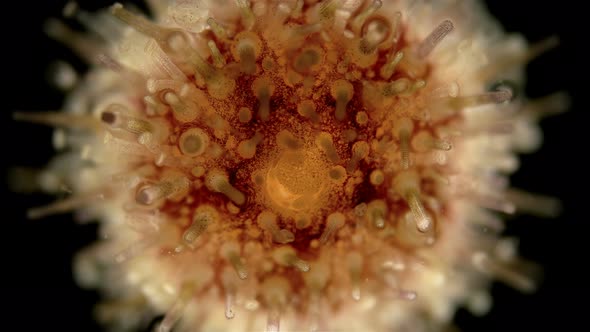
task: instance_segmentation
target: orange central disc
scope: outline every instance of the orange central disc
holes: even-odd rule
[[[311,151],[283,152],[274,166],[269,169],[266,175],[266,184],[265,188],[266,192],[274,206],[269,207],[277,210],[282,214],[289,214],[296,211],[303,211],[311,213],[323,205],[322,193],[327,189],[328,175],[327,168],[327,164],[320,158],[319,151],[309,150]]]

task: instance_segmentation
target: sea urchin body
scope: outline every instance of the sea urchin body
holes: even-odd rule
[[[40,180],[47,191],[72,190],[72,197],[30,212],[33,217],[75,208],[101,221],[102,240],[76,257],[76,274],[81,285],[103,289],[109,300],[98,307],[98,316],[115,328],[128,329],[150,316],[164,315],[158,331],[262,331],[336,330],[359,331],[432,331],[445,327],[460,304],[482,313],[490,305],[486,289],[491,275],[527,292],[535,286],[521,271],[512,240],[498,237],[502,224],[491,210],[510,214],[519,203],[530,209],[530,196],[508,188],[505,177],[519,166],[513,152],[531,150],[540,143],[534,120],[538,115],[514,92],[521,79],[521,65],[547,45],[529,49],[518,36],[506,36],[475,1],[230,0],[153,1],[154,22],[118,4],[96,17],[80,11],[74,13],[106,42],[82,38],[55,22],[48,32],[71,45],[96,66],[70,96],[65,113],[17,114],[24,119],[50,123],[67,129],[59,142],[71,150],[55,159]]]

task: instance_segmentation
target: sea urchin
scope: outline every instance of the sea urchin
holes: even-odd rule
[[[543,113],[543,106],[558,103],[560,95],[549,97],[547,103],[529,102],[515,94],[524,62],[552,45],[554,40],[529,48],[519,36],[506,36],[476,1],[338,0],[181,0],[151,2],[155,21],[119,4],[94,16],[70,6],[67,11],[94,32],[92,36],[79,35],[56,21],[48,25],[48,33],[70,45],[95,66],[70,95],[63,113],[16,113],[17,118],[56,125],[56,146],[64,150],[38,179],[49,193],[67,189],[72,196],[47,206],[30,210],[31,218],[77,208],[100,221],[103,239],[76,257],[75,268],[80,285],[102,289],[109,300],[99,306],[98,316],[116,329],[127,329],[154,315],[165,314],[158,330],[245,331],[345,330],[350,331],[433,331],[447,325],[459,304],[481,313],[490,306],[486,288],[492,275],[526,292],[535,285],[523,271],[526,264],[516,257],[513,241],[498,236],[503,224],[491,210],[510,214],[517,207],[532,209],[541,199],[540,213],[553,213],[555,202],[508,188],[506,177],[519,166],[514,152],[533,150],[540,142],[535,120]]]

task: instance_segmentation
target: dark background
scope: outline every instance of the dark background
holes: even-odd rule
[[[581,210],[587,198],[587,168],[583,158],[587,156],[589,131],[587,119],[588,94],[583,96],[582,91],[588,89],[587,52],[581,49],[588,40],[588,18],[582,19],[582,9],[573,1],[533,1],[489,0],[488,5],[490,10],[504,25],[508,31],[521,32],[533,43],[556,33],[561,38],[561,46],[533,61],[528,67],[529,80],[526,92],[531,97],[543,96],[558,90],[567,90],[573,98],[573,105],[569,113],[541,122],[546,138],[543,148],[534,154],[521,157],[521,170],[512,177],[513,185],[535,192],[550,194],[561,197],[565,210],[559,218],[550,220],[526,216],[519,217],[508,224],[507,233],[520,236],[520,253],[526,258],[540,263],[545,271],[543,284],[537,293],[526,296],[500,284],[494,284],[492,290],[496,305],[485,318],[475,318],[462,309],[458,314],[458,324],[465,331],[507,331],[586,330],[585,299],[590,295],[586,270],[588,263],[588,209]],[[75,225],[70,215],[49,217],[42,220],[30,221],[25,218],[26,208],[50,202],[53,198],[39,194],[29,196],[8,192],[3,176],[10,165],[43,166],[53,153],[51,145],[51,129],[11,121],[11,112],[15,110],[34,110],[59,109],[63,95],[47,82],[47,70],[53,61],[62,59],[75,64],[78,69],[85,68],[69,50],[44,35],[42,27],[45,19],[59,16],[65,0],[9,1],[2,3],[1,73],[2,129],[2,196],[0,228],[1,258],[2,331],[56,330],[63,331],[100,331],[91,318],[92,306],[98,298],[97,294],[79,289],[71,279],[71,256],[95,238],[96,227],[92,225]],[[81,1],[83,8],[94,9],[109,5],[110,1]]]

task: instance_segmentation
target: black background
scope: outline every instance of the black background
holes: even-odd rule
[[[576,1],[532,1],[488,0],[489,10],[512,32],[523,32],[530,41],[538,41],[555,33],[561,38],[561,46],[533,61],[528,67],[527,95],[537,97],[559,90],[567,90],[573,98],[573,105],[569,113],[541,122],[546,138],[543,148],[534,154],[521,157],[521,170],[512,177],[513,185],[535,192],[551,194],[560,197],[564,204],[564,212],[558,219],[548,220],[523,215],[509,223],[507,233],[521,236],[520,251],[524,257],[540,263],[545,271],[544,281],[536,295],[523,295],[501,284],[494,284],[492,290],[496,305],[485,318],[475,318],[463,310],[459,311],[457,321],[464,331],[510,331],[587,330],[585,300],[588,296],[588,224],[587,194],[587,169],[584,159],[588,152],[587,104],[588,94],[581,95],[588,87],[588,53],[581,48],[588,43],[588,19],[581,18],[582,8],[576,6]],[[34,110],[59,109],[63,95],[47,82],[47,69],[52,61],[62,59],[84,68],[69,50],[44,35],[42,27],[46,18],[59,16],[65,0],[42,1],[8,1],[0,3],[1,25],[0,50],[2,61],[0,66],[2,145],[0,152],[2,185],[0,232],[1,253],[0,270],[0,302],[1,314],[0,329],[7,331],[99,331],[92,318],[91,312],[98,295],[92,292],[80,290],[73,282],[70,269],[72,255],[95,238],[96,227],[92,225],[75,225],[70,215],[49,217],[42,220],[30,221],[24,217],[27,208],[49,202],[53,198],[43,195],[25,195],[12,193],[6,189],[4,175],[10,165],[41,166],[52,156],[51,129],[11,121],[11,112],[15,110]],[[94,9],[109,5],[110,1],[81,1],[83,8]]]

